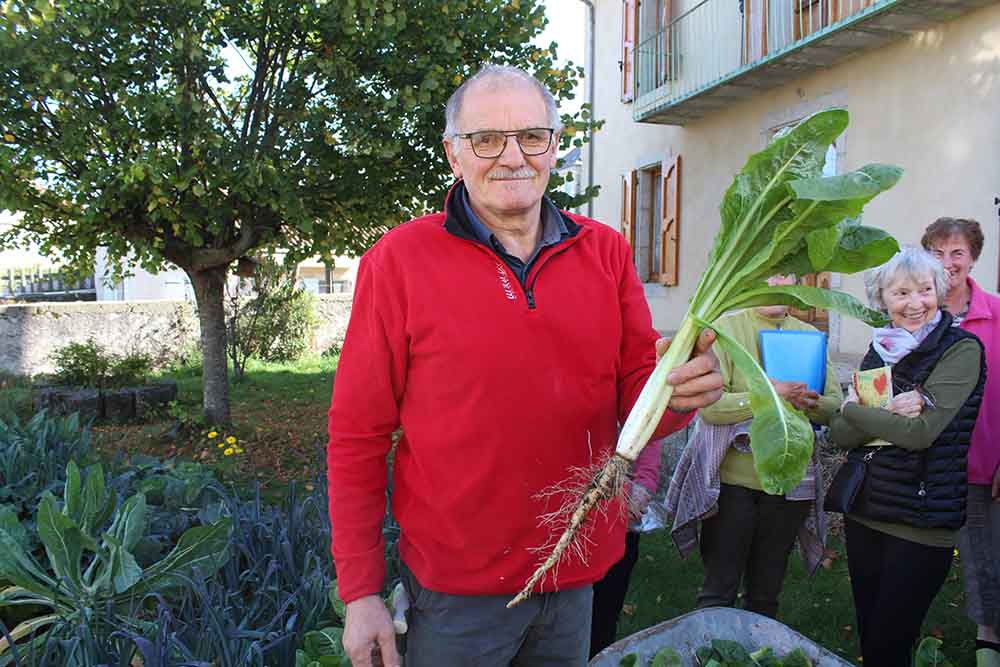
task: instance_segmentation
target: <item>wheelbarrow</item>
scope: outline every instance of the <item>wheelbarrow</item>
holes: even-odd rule
[[[853,667],[850,663],[776,620],[745,610],[723,607],[700,609],[666,621],[631,635],[607,647],[590,661],[590,667],[618,667],[622,658],[633,653],[638,655],[637,667],[650,665],[655,653],[670,646],[681,656],[683,667],[699,667],[695,655],[696,649],[709,644],[712,639],[736,640],[750,651],[769,646],[777,655],[782,656],[796,648],[801,648],[812,661],[815,667]]]

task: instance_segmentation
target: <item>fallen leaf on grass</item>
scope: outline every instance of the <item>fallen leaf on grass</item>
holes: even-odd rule
[[[637,609],[638,605],[634,604],[625,604],[622,609],[622,613],[629,616],[633,615]]]

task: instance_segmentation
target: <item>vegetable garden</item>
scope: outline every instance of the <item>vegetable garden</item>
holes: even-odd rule
[[[259,484],[239,489],[221,481],[214,470],[200,463],[164,461],[144,455],[101,461],[88,430],[76,416],[51,417],[41,412],[27,422],[6,417],[0,427],[0,666],[153,665],[199,665],[238,666],[339,664],[339,623],[332,600],[336,600],[323,479],[312,480],[310,494],[299,481],[289,483],[280,502],[265,502]]]

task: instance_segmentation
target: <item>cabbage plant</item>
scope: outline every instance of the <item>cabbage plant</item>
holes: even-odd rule
[[[767,148],[751,156],[726,192],[720,207],[721,224],[706,266],[683,321],[666,354],[658,362],[622,428],[614,455],[584,486],[579,501],[565,520],[565,527],[555,546],[510,605],[525,599],[576,538],[587,517],[597,504],[622,494],[630,468],[654,432],[670,400],[673,388],[665,381],[670,372],[689,358],[699,335],[726,312],[750,307],[781,304],[803,309],[814,307],[836,311],[874,325],[884,324],[884,316],[842,292],[807,286],[767,286],[766,279],[774,274],[805,274],[824,271],[854,273],[883,263],[898,250],[898,243],[883,230],[861,225],[858,219],[868,201],[895,185],[903,172],[897,167],[874,163],[843,175],[821,176],[828,149],[848,125],[847,110],[823,111],[778,134]],[[806,417],[780,398],[757,361],[732,338],[716,329],[717,342],[732,358],[736,367],[748,379],[753,420],[750,435],[755,468],[766,493],[783,494],[800,483],[812,453],[814,434]]]
[[[232,521],[227,516],[209,525],[189,528],[181,536],[174,548],[158,561],[142,568],[133,552],[147,531],[147,501],[142,493],[135,494],[116,507],[117,495],[107,489],[101,465],[88,466],[85,477],[73,461],[67,464],[62,506],[51,492],[44,492],[36,513],[36,530],[45,552],[48,568],[39,563],[28,549],[27,532],[14,512],[0,508],[0,579],[11,584],[0,591],[0,607],[22,606],[43,607],[49,612],[23,622],[0,639],[0,667],[12,662],[11,641],[23,652],[46,643],[50,627],[69,627],[90,621],[96,610],[110,609],[124,626],[141,623],[130,614],[147,595],[162,595],[187,584],[192,576],[210,576],[227,560]]]

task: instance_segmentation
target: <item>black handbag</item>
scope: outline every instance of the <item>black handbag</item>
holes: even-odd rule
[[[849,452],[847,458],[831,481],[824,500],[824,511],[848,513],[856,501],[863,487],[867,470],[867,464],[877,452],[877,448],[869,448],[859,447]]]

